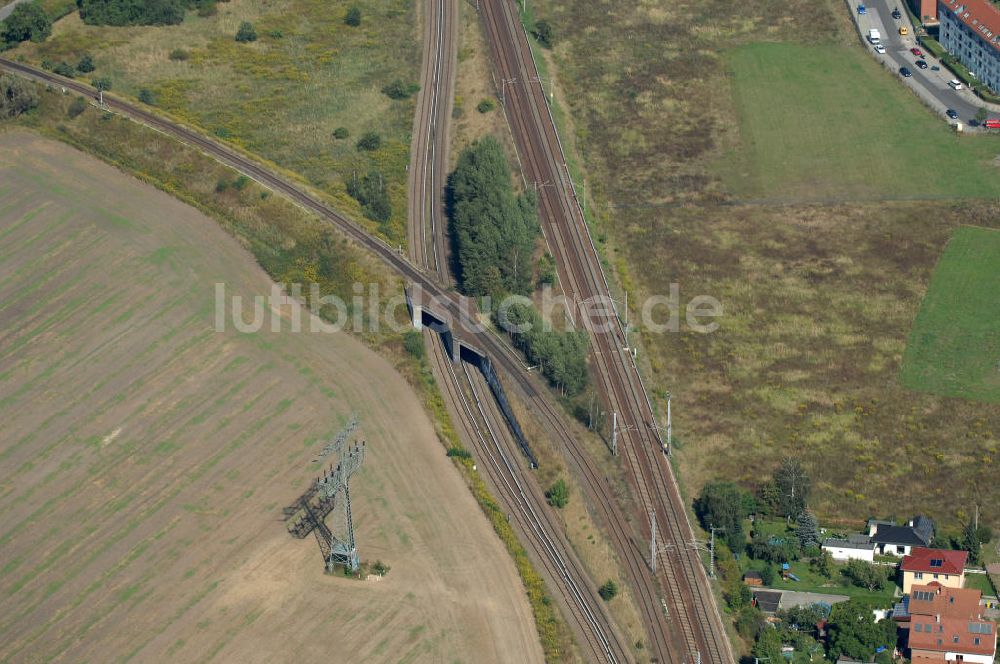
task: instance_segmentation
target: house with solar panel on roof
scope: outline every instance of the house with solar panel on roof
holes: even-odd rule
[[[912,585],[910,592],[893,610],[892,618],[906,633],[905,640],[912,664],[935,664],[941,662],[967,662],[977,664],[993,664],[996,653],[997,639],[996,624],[984,615],[980,590],[947,587],[934,580],[929,583]]]
[[[915,584],[923,584],[935,582],[945,587],[954,588],[962,588],[965,578],[965,567],[968,557],[968,552],[955,550],[934,549],[919,547],[915,547],[910,555],[904,557],[900,565],[900,570],[902,577],[903,594],[907,594]]]

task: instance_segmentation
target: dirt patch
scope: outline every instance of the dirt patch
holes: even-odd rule
[[[270,281],[236,242],[200,213],[70,148],[21,131],[0,134],[5,159],[0,169],[0,414],[6,428],[0,454],[0,592],[4,598],[0,619],[5,655],[12,660],[269,661],[348,657],[353,661],[541,661],[531,613],[513,565],[443,451],[414,394],[389,364],[344,334],[239,333],[214,331],[214,283],[245,297],[269,293]],[[309,460],[353,412],[358,412],[369,456],[351,491],[361,556],[390,564],[391,573],[377,582],[325,576],[316,543],[287,536],[280,513],[318,472]]]

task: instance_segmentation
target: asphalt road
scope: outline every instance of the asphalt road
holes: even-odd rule
[[[913,35],[914,28],[900,0],[866,0],[867,15],[857,17],[863,35],[867,35],[869,28],[879,29],[887,52],[883,55],[876,54],[872,46],[868,45],[873,57],[889,60],[891,71],[898,76],[900,67],[905,67],[912,72],[912,76],[901,80],[912,89],[945,120],[950,122],[944,114],[946,109],[953,109],[958,113],[960,122],[967,126],[983,104],[967,88],[957,92],[947,85],[954,75],[917,43]],[[919,59],[923,59],[929,65],[927,69],[918,69],[914,63]],[[900,26],[908,26],[910,35],[900,37],[898,30]],[[900,20],[892,19],[891,12],[898,6],[902,15]],[[915,57],[909,50],[915,47],[924,52],[923,58]],[[1000,113],[990,112],[989,118],[1000,118]],[[932,71],[931,66],[938,66],[940,71]]]

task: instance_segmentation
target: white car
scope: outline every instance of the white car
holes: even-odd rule
[[[878,44],[874,46],[874,49],[876,53],[881,55],[886,53],[886,49],[882,44]]]

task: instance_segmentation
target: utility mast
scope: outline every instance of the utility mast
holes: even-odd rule
[[[287,528],[294,537],[301,539],[312,533],[316,537],[328,571],[333,571],[338,564],[353,572],[358,570],[360,564],[353,525],[349,480],[364,464],[366,445],[363,441],[345,449],[346,437],[357,427],[357,421],[354,417],[349,424],[335,439],[325,446],[315,462],[331,454],[338,456],[338,461],[330,466],[320,477],[316,478],[304,494],[292,505],[284,509],[285,520],[291,523]],[[329,515],[330,526],[325,522]]]

